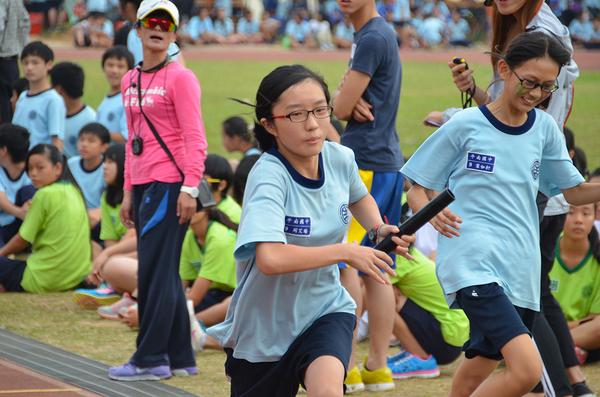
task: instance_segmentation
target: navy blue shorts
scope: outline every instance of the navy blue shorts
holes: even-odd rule
[[[356,316],[346,313],[332,313],[318,319],[303,333],[295,340],[279,361],[252,363],[242,359],[233,358],[233,349],[224,348],[227,358],[225,365],[225,369],[228,379],[231,379],[231,397],[296,396],[300,383],[304,388],[304,375],[307,367],[316,359],[323,356],[335,356],[343,363],[345,371],[345,377],[351,353],[353,332],[356,325]]]
[[[209,289],[202,300],[195,308],[195,313],[200,312],[210,307],[223,301],[228,297],[232,295],[233,291],[225,291],[218,289]]]
[[[461,347],[453,346],[445,342],[439,321],[429,312],[421,307],[411,300],[407,298],[406,302],[399,313],[421,346],[428,354],[432,354],[435,358],[438,364],[443,365],[453,362],[461,354]]]
[[[495,283],[467,287],[458,291],[456,299],[470,321],[470,339],[461,347],[468,359],[476,356],[480,356],[498,361],[503,359],[500,349],[512,339],[522,334],[531,334],[537,312],[532,310],[514,306],[505,294],[503,288]]]
[[[14,292],[26,292],[21,285],[21,282],[23,278],[24,271],[26,267],[26,262],[18,260],[12,260],[2,256],[0,256],[0,283],[7,291]]]

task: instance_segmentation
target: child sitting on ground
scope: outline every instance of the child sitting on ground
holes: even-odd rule
[[[55,146],[47,144],[38,144],[29,151],[26,162],[29,177],[37,191],[34,196],[26,217],[19,231],[0,251],[0,284],[8,291],[36,293],[67,290],[78,286],[91,269],[91,256],[89,223],[83,198],[70,174],[68,167],[60,152]],[[26,261],[9,259],[5,256],[19,252],[26,248],[31,242],[33,246],[33,252]]]
[[[26,172],[25,162],[29,146],[29,132],[24,128],[10,123],[0,124],[0,247],[7,243],[18,231],[25,217],[35,190]]]
[[[105,51],[102,58],[102,70],[110,86],[110,90],[97,109],[97,116],[96,121],[101,124],[109,130],[112,143],[122,142],[126,142],[128,135],[126,119],[121,90],[121,81],[126,73],[135,66],[133,55],[128,51],[126,46],[119,45],[110,48]]]
[[[71,30],[74,37],[74,43],[76,47],[109,47],[113,45],[114,30],[112,22],[103,15],[105,14],[101,12],[91,11],[87,17],[87,18],[73,26]]]
[[[63,154],[68,158],[76,156],[78,152],[77,148],[78,134],[82,127],[89,123],[96,121],[96,113],[93,109],[82,102],[84,83],[84,71],[79,65],[69,62],[63,62],[54,66],[49,73],[52,86],[63,99],[66,107],[66,115],[63,141]]]
[[[29,83],[29,89],[21,94],[16,104],[12,122],[26,128],[30,134],[30,148],[40,143],[52,144],[62,151],[65,126],[66,107],[63,100],[47,81],[48,73],[52,68],[54,56],[53,51],[43,42],[32,42],[25,46],[21,54],[21,62],[23,71]]]

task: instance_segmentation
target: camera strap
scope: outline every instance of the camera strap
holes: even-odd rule
[[[140,112],[141,112],[154,135],[157,140],[161,146],[175,165],[180,174],[182,178],[182,182],[184,182],[185,178],[184,174],[178,166],[172,154],[161,137],[160,136],[155,128],[143,110],[142,102],[141,89],[141,71],[139,71],[138,78],[138,95]]]

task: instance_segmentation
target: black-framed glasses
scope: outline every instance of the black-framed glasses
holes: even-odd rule
[[[515,75],[524,89],[533,90],[539,86],[543,92],[550,93],[555,92],[559,88],[557,84],[543,84],[527,79],[521,79],[514,70],[512,66],[509,66],[510,69]]]
[[[294,111],[286,115],[271,116],[271,118],[288,118],[291,122],[296,123],[305,122],[308,118],[308,114],[312,113],[316,119],[322,119],[330,117],[332,113],[333,109],[331,106],[321,106],[323,107],[318,107],[312,110],[300,110]]]

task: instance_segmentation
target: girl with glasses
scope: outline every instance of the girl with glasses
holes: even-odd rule
[[[250,173],[245,189],[241,220],[234,254],[237,261],[237,288],[233,293],[227,317],[223,323],[209,328],[208,334],[223,346],[227,355],[225,370],[231,380],[231,396],[296,396],[299,383],[308,393],[342,397],[344,390],[344,381],[351,352],[353,331],[356,324],[355,303],[340,283],[337,263],[345,262],[383,284],[390,282],[380,268],[394,276],[391,257],[382,252],[354,243],[342,244],[350,215],[349,211],[368,229],[378,226],[377,241],[399,229],[395,226],[383,224],[377,205],[360,178],[352,151],[338,144],[324,141],[330,125],[329,91],[322,77],[300,65],[278,67],[263,79],[256,96],[256,120],[254,134],[264,152]],[[402,247],[393,252],[413,259],[407,252],[408,244],[415,236],[405,236],[401,239],[395,237],[394,242]]]

